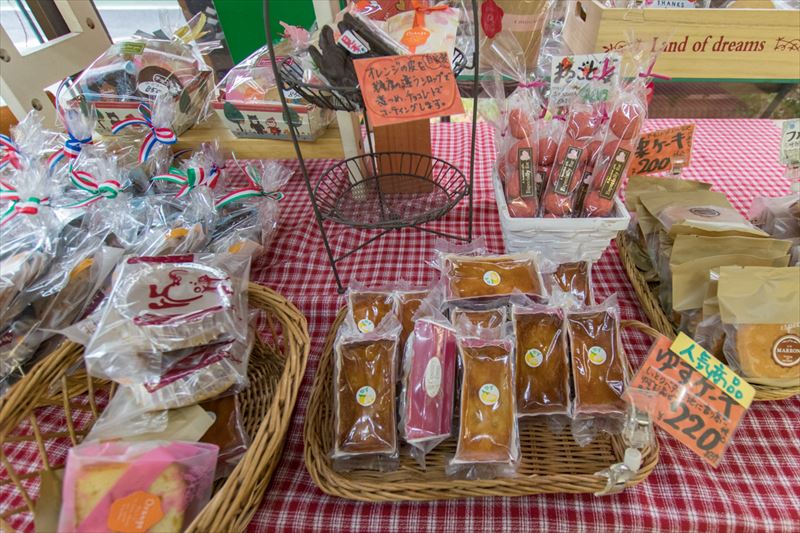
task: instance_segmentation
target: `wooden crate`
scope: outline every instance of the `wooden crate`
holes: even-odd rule
[[[596,0],[578,0],[570,3],[567,11],[564,33],[565,41],[573,53],[580,54],[609,51],[624,46],[629,38],[640,39],[659,47],[666,43],[667,48],[659,57],[655,71],[675,79],[755,80],[797,83],[800,78],[800,11],[758,8],[694,9],[642,9],[608,8]],[[740,0],[739,6],[769,5],[769,3],[754,3],[750,0],[744,3]]]

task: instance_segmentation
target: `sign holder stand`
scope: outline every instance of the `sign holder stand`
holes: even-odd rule
[[[469,93],[474,99],[472,118],[468,174],[448,162],[429,154],[397,151],[376,151],[374,144],[374,130],[370,125],[359,88],[312,84],[303,81],[302,70],[291,58],[276,61],[269,21],[269,0],[264,0],[264,20],[271,61],[282,106],[288,108],[284,90],[294,89],[308,101],[320,107],[337,111],[337,118],[344,119],[348,113],[352,124],[358,124],[358,117],[361,113],[367,146],[364,153],[352,154],[345,151],[345,159],[332,165],[313,184],[301,150],[295,125],[291,123],[289,130],[315,216],[340,294],[345,290],[339,272],[339,263],[387,233],[405,228],[413,228],[447,238],[468,242],[472,240],[474,167],[477,117],[479,46],[478,8],[476,0],[471,0],[473,20],[474,48],[472,55],[473,78]],[[324,224],[325,220],[349,227],[365,230],[370,234],[365,241],[337,256],[331,246],[329,236]],[[424,226],[428,223],[442,218],[464,199],[468,202],[466,235],[454,235]],[[457,49],[451,58],[455,76],[467,66],[467,56]],[[405,186],[395,187],[401,179]]]

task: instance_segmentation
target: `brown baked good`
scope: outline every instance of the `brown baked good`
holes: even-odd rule
[[[401,341],[404,344],[413,330],[414,326],[413,316],[415,315],[423,301],[428,295],[428,291],[402,291],[397,294],[398,306],[398,312],[402,326]]]
[[[445,263],[445,273],[450,299],[478,298],[496,296],[507,296],[517,292],[528,295],[541,296],[545,294],[536,262],[532,256],[522,254],[516,255],[476,257],[472,256],[447,256]]]
[[[368,333],[374,330],[380,323],[385,318],[395,312],[395,301],[393,295],[388,292],[351,291],[348,296],[348,303],[350,314],[356,326],[361,333]]]
[[[578,301],[590,305],[593,303],[592,289],[590,283],[590,279],[591,263],[583,261],[581,262],[562,263],[552,275],[555,287],[566,293],[572,294]]]
[[[393,454],[397,450],[395,418],[395,376],[397,345],[397,339],[380,339],[349,342],[345,342],[338,346],[335,389],[336,396],[335,455],[366,454]]]
[[[457,308],[452,310],[451,315],[451,321],[458,333],[465,336],[471,336],[485,338],[501,338],[503,334],[503,326],[506,320],[506,307],[498,307],[498,308],[482,310],[476,310]]]
[[[736,357],[740,365],[743,376],[752,378],[800,380],[800,324],[737,324],[734,330],[736,353]]]
[[[591,310],[567,314],[567,323],[572,361],[572,372],[575,390],[575,413],[624,413],[626,405],[621,396],[625,386],[626,362],[619,341],[619,322],[615,312],[608,310]]]
[[[531,311],[522,310],[514,312],[513,318],[516,341],[516,392],[517,412],[521,415],[567,414],[569,409],[569,363],[562,317],[555,311]]]
[[[508,341],[482,341],[475,339],[462,339],[458,342],[463,371],[461,395],[459,436],[454,461],[460,463],[504,463],[513,462],[517,456],[515,439],[516,435],[516,425],[513,397],[513,377],[511,356],[512,344]]]

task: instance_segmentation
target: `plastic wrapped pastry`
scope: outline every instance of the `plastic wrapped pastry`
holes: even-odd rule
[[[616,306],[616,298],[612,297],[601,305],[567,313],[566,320],[571,351],[572,369],[575,391],[574,414],[621,414],[625,412],[626,405],[621,396],[626,383],[627,363],[621,346],[620,337],[619,312]]]
[[[800,385],[800,292],[800,267],[748,267],[730,266],[720,268],[717,292],[721,319],[725,333],[724,354],[729,365],[749,381],[762,384],[785,387]]]
[[[517,293],[533,296],[542,296],[546,294],[543,285],[540,271],[535,256],[529,252],[520,254],[491,256],[476,256],[447,254],[442,257],[443,276],[445,283],[445,300],[449,301],[465,299],[507,296]]]
[[[414,316],[419,309],[422,303],[429,294],[428,290],[401,290],[396,293],[399,317],[402,327],[401,340],[404,346],[406,341],[414,328]]]
[[[452,323],[458,334],[463,336],[498,339],[504,337],[504,328],[507,316],[507,307],[503,306],[483,309],[469,307],[471,308],[459,307],[453,308],[450,314]]]
[[[515,412],[514,375],[514,339],[490,340],[458,337],[458,345],[463,371],[461,386],[460,424],[456,452],[450,467],[461,465],[495,465],[499,467],[513,467],[519,457],[519,440]]]
[[[112,442],[83,444],[69,450],[64,477],[63,496],[58,531],[68,533],[92,531],[131,531],[177,533],[184,530],[205,505],[210,497],[218,450],[216,445],[176,441],[172,442],[149,441],[140,443]]]
[[[214,398],[224,393],[232,394],[244,389],[247,385],[247,366],[254,339],[253,332],[251,328],[245,341],[238,340],[168,353],[162,354],[162,366],[167,369],[155,380],[130,387],[137,404],[148,410],[173,409],[197,403]]]
[[[553,287],[571,296],[575,302],[584,305],[593,305],[591,262],[582,261],[581,262],[561,263],[552,275]]]
[[[232,395],[204,402],[200,405],[205,411],[213,414],[214,422],[201,438],[201,442],[219,446],[218,462],[215,479],[225,477],[230,474],[240,459],[245,453],[249,445],[249,438],[244,428],[239,406],[238,395]]]
[[[364,334],[374,331],[386,317],[397,316],[396,300],[392,292],[373,291],[365,290],[351,290],[348,294],[348,305],[349,315],[358,331]]]
[[[445,322],[429,318],[421,318],[415,322],[413,333],[407,345],[404,360],[404,372],[401,414],[401,431],[405,440],[414,447],[427,452],[451,434],[456,360],[456,343],[454,331]]]
[[[336,357],[334,376],[335,442],[332,456],[337,468],[345,469],[357,465],[366,468],[381,468],[382,459],[392,459],[398,456],[395,391],[398,350],[399,327],[395,327],[389,335],[366,335],[355,339],[342,337],[337,340],[335,350]]]
[[[519,415],[569,415],[570,403],[569,383],[570,371],[565,328],[562,312],[558,309],[541,306],[527,308],[515,306],[511,308],[516,342],[516,393],[517,411]]]
[[[115,283],[97,328],[86,349],[85,357],[87,368],[92,375],[128,384],[148,382],[161,376],[161,363],[159,357],[162,352],[184,349],[227,340],[246,341],[248,333],[247,320],[247,288],[250,262],[247,256],[229,255],[196,254],[190,255],[155,257],[132,257],[125,260],[115,273]],[[139,356],[147,353],[156,359],[145,364]],[[152,375],[153,361],[158,372]]]

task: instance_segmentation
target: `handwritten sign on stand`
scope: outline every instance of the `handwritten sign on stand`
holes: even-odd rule
[[[694,129],[694,123],[643,133],[635,151],[635,158],[631,167],[631,173],[641,175],[659,173],[673,170],[673,166],[677,165],[681,168],[686,167],[690,164]]]
[[[436,117],[463,114],[464,110],[449,59],[446,53],[409,55],[381,57],[354,60],[354,64],[366,110],[371,124],[376,127]]]
[[[717,466],[744,414],[752,401],[755,391],[748,383],[682,332],[673,343],[663,335],[655,341],[644,363],[625,391],[624,396],[639,409],[648,413],[656,424],[676,438],[713,466]]]

